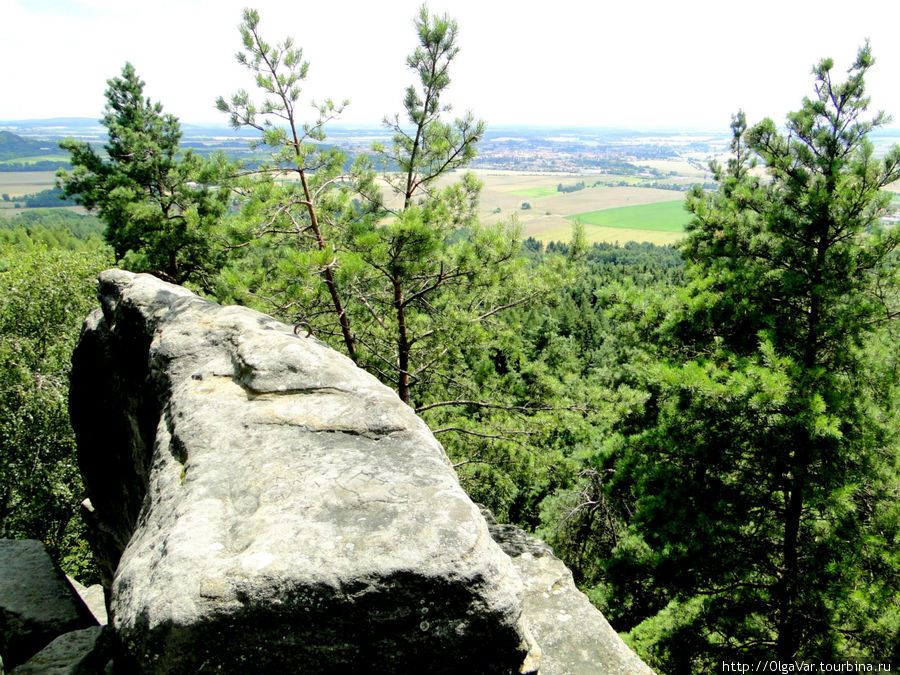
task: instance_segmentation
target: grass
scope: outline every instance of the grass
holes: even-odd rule
[[[511,190],[511,194],[523,197],[533,198],[534,199],[553,195],[558,193],[557,186],[538,186],[535,187]]]
[[[689,222],[690,215],[684,210],[684,201],[679,200],[632,206],[605,209],[566,216],[571,220],[578,220],[587,226],[597,226],[607,228],[642,230],[673,233],[683,233],[685,225]]]

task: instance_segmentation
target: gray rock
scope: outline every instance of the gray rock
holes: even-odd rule
[[[86,587],[70,576],[66,576],[68,581],[94,617],[99,625],[103,626],[107,624],[108,620],[103,587],[98,584]]]
[[[0,539],[0,632],[0,653],[6,668],[10,669],[26,661],[60,634],[97,624],[90,613],[53,563],[43,543],[35,540],[18,540]]]
[[[191,672],[217,668],[234,672],[433,672],[515,672],[534,667],[537,652],[521,619],[521,582],[511,562],[490,537],[485,521],[460,487],[446,455],[422,421],[385,386],[316,339],[295,335],[291,327],[246,308],[222,307],[149,276],[111,270],[100,275],[101,308],[86,320],[72,372],[71,413],[79,444],[79,459],[93,511],[94,538],[111,590],[111,620],[134,672]]]
[[[493,538],[511,558],[525,584],[524,617],[541,649],[540,675],[593,675],[597,674],[652,675],[653,671],[626,645],[601,613],[575,585],[570,570],[557,558],[546,543],[513,526],[497,524],[488,510],[482,510]]]
[[[55,639],[37,654],[24,664],[14,669],[10,675],[92,675],[102,672],[104,667],[111,657],[111,650],[107,640],[103,639],[103,630],[99,625],[63,634]]]

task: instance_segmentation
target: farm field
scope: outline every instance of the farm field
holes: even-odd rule
[[[0,160],[0,164],[32,164],[43,161],[53,161],[63,163],[68,162],[71,157],[67,154],[59,154],[55,155],[44,155],[21,157],[13,158],[15,159]]]
[[[589,242],[644,241],[659,244],[671,244],[682,237],[682,226],[687,220],[687,213],[683,211],[684,193],[679,191],[627,186],[591,187],[569,193],[557,192],[558,184],[571,185],[583,180],[588,186],[598,179],[615,181],[621,177],[612,175],[590,176],[481,171],[476,173],[484,185],[481,195],[481,222],[492,223],[515,216],[522,227],[524,236],[532,236],[542,241],[568,241],[571,237],[572,218],[578,216],[585,225]],[[592,214],[609,210],[618,213],[614,221],[596,222]],[[531,208],[522,209],[524,202]]]
[[[712,176],[707,167],[708,160],[696,160],[700,164],[690,162],[686,159],[642,159],[640,162],[641,166],[646,166],[661,171],[668,172],[673,171],[677,173],[679,177],[688,177],[692,179],[696,182],[704,182],[712,179]]]
[[[676,233],[638,229],[619,228],[585,225],[585,239],[588,244],[603,243],[623,245],[630,241],[639,242],[645,242],[660,246],[673,245],[685,237],[683,233]],[[545,230],[540,235],[534,237],[545,243],[556,241],[565,243],[570,241],[572,237],[572,223],[568,222],[566,226],[561,226]]]
[[[682,201],[674,201],[600,210],[569,216],[569,220],[578,220],[586,225],[609,227],[624,229],[638,229],[667,232],[681,233],[689,219],[689,214],[685,210]]]
[[[558,194],[557,188],[552,186],[538,186],[540,187],[535,187],[513,190],[512,193],[518,196],[533,198],[539,198]]]
[[[660,213],[680,214],[686,223],[686,214],[682,209],[684,193],[679,191],[627,186],[591,187],[568,193],[556,191],[561,182],[565,187],[583,181],[590,186],[595,180],[616,181],[625,177],[611,175],[545,174],[490,170],[477,170],[476,174],[483,183],[480,204],[480,218],[483,223],[493,223],[515,217],[521,225],[524,236],[532,236],[543,241],[568,241],[571,236],[571,217],[578,216],[585,224],[589,241],[608,242],[647,241],[660,244],[672,243],[681,237],[681,228],[670,224],[668,231],[658,224]],[[16,197],[37,192],[54,186],[54,172],[0,172],[0,192]],[[623,210],[614,223],[604,221],[595,223],[591,214],[608,210]],[[11,217],[22,211],[9,202],[0,202],[0,217]],[[638,207],[659,204],[658,211],[637,209],[633,211],[622,207]],[[458,180],[459,174],[447,177],[447,182]],[[531,208],[522,209],[526,202]],[[667,163],[659,162],[661,169]]]
[[[6,193],[14,197],[35,193],[53,187],[55,183],[55,173],[52,171],[26,171],[22,172],[0,172],[0,193]]]
[[[568,241],[571,237],[571,223],[577,219],[585,225],[585,236],[588,243],[614,243],[623,244],[629,241],[648,242],[658,245],[672,245],[684,237],[684,225],[688,222],[689,214],[684,210],[682,201],[658,202],[657,203],[599,210],[567,217],[568,223],[567,227],[557,226],[549,229],[535,237],[545,241]]]

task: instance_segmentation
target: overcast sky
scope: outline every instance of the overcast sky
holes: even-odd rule
[[[461,51],[451,69],[453,84],[446,97],[458,114],[469,108],[490,124],[656,127],[680,126],[726,128],[733,112],[743,107],[752,123],[768,115],[779,122],[812,91],[811,66],[823,57],[833,56],[842,75],[867,37],[878,61],[868,79],[873,108],[886,110],[900,120],[900,6],[896,0],[841,1],[829,0],[756,0],[751,4],[726,0],[433,0],[428,6],[437,13],[448,12],[459,22]],[[215,97],[253,86],[247,74],[233,60],[240,43],[237,27],[246,0],[0,0],[0,120],[65,116],[101,117],[107,81],[130,60],[146,83],[145,93],[185,122],[225,122],[214,106]],[[272,42],[291,34],[311,65],[305,93],[317,98],[351,99],[342,122],[377,125],[385,114],[400,112],[404,88],[413,80],[404,58],[417,44],[411,21],[421,0],[256,0],[262,36]]]

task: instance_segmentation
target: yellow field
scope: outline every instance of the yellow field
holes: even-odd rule
[[[585,225],[585,237],[588,244],[599,242],[624,244],[630,241],[641,242],[648,242],[660,246],[674,244],[685,237],[684,233],[675,233],[646,230],[619,228],[614,228]],[[566,225],[544,230],[537,234],[531,235],[545,243],[552,241],[569,242],[572,237],[572,222],[566,221]]]
[[[641,166],[646,166],[666,172],[671,171],[676,171],[679,177],[689,177],[697,182],[712,180],[712,176],[706,167],[708,162],[702,162],[703,169],[701,169],[684,159],[647,160],[643,159],[638,162]]]
[[[55,173],[52,171],[38,171],[36,172],[0,172],[0,194],[7,193],[12,197],[16,197],[28,194],[32,194],[55,186]]]

